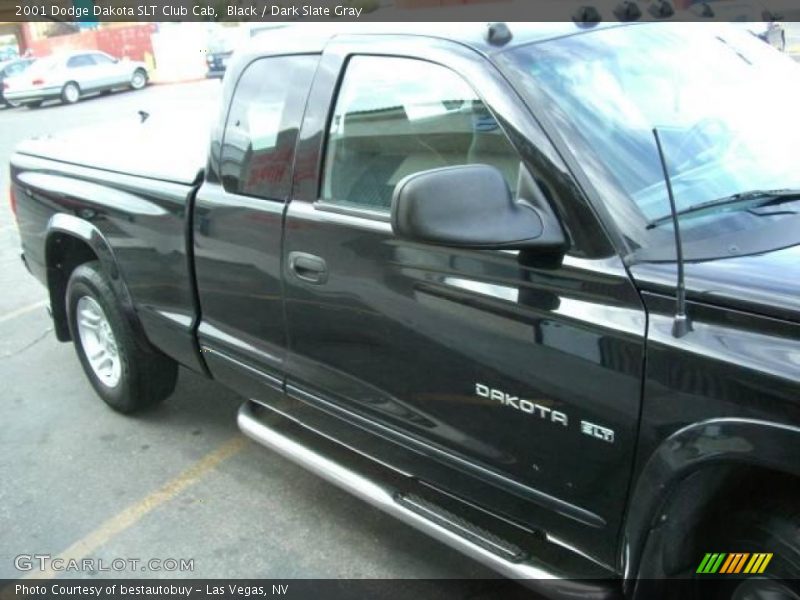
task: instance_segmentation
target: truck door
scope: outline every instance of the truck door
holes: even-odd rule
[[[543,526],[567,539],[579,536],[610,564],[627,491],[639,412],[645,318],[639,299],[619,258],[613,252],[564,165],[531,116],[493,66],[468,49],[441,41],[402,40],[369,42],[369,55],[361,53],[368,39],[342,40],[326,50],[304,124],[293,195],[287,210],[284,255],[287,316],[291,341],[286,390],[300,402],[315,405],[374,432],[374,445],[396,442],[419,452],[419,467],[428,458],[473,478],[472,484],[434,482],[453,494],[535,528]],[[532,185],[555,205],[572,240],[567,256],[537,256],[519,252],[438,247],[399,239],[391,230],[390,207],[394,184],[411,172],[473,162],[497,167],[518,195],[530,194]]]
[[[198,338],[206,363],[214,377],[248,397],[257,398],[272,388],[281,388],[286,347],[281,280],[281,244],[283,211],[290,189],[295,145],[307,94],[318,62],[318,55],[261,57],[230,77],[237,83],[224,88],[223,106],[227,107],[213,136],[207,179],[197,193],[192,226],[195,270],[201,317]]]

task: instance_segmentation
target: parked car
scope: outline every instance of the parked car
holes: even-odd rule
[[[20,59],[14,59],[3,62],[0,62],[0,105],[9,106],[14,105],[6,99],[4,93],[6,85],[4,82],[6,78],[21,74],[26,69],[32,64],[34,59],[30,58],[24,58]]]
[[[23,73],[5,79],[5,97],[10,101],[32,107],[40,106],[46,100],[59,99],[66,104],[73,104],[86,95],[117,89],[128,88],[136,90],[144,88],[148,81],[148,72],[144,63],[126,60],[120,60],[102,52],[94,51],[87,51],[56,55],[38,59]]]
[[[151,118],[141,125],[24,142],[11,158],[11,200],[18,220],[24,264],[48,289],[56,338],[73,343],[82,368],[100,399],[125,414],[158,404],[174,391],[179,365],[228,386],[246,398],[237,418],[243,433],[433,537],[554,598],[796,598],[800,543],[800,179],[794,141],[800,137],[796,64],[736,29],[716,23],[690,28],[684,23],[550,23],[377,24],[357,34],[285,31],[258,38],[236,56],[224,81],[218,120],[208,130],[200,120],[174,131]],[[659,583],[670,576],[688,580],[678,592]],[[708,579],[720,585],[711,596],[703,586]]]
[[[228,64],[233,54],[233,50],[227,49],[222,49],[212,45],[212,48],[207,52],[206,59],[208,70],[206,76],[208,78],[221,78],[223,77]]]
[[[222,78],[229,64],[233,58],[233,54],[236,47],[246,43],[248,39],[264,33],[285,27],[283,24],[255,23],[249,23],[234,27],[219,27],[211,37],[206,55],[206,63],[208,67],[207,78],[212,79]]]
[[[223,78],[228,65],[231,61],[236,47],[244,43],[249,39],[265,32],[283,28],[283,24],[252,24],[248,23],[235,27],[221,27],[212,35],[207,52],[206,60],[208,69],[206,78]]]
[[[229,27],[217,26],[210,34],[206,55],[206,60],[208,69],[207,74],[207,78],[222,78],[233,53],[233,49],[238,45],[241,35],[238,30],[238,27]]]
[[[15,59],[19,57],[18,49],[14,46],[10,45],[6,45],[4,46],[0,46],[0,61],[7,61]]]

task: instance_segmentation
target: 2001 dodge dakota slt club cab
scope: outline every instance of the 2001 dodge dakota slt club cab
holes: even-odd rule
[[[378,507],[496,569],[555,597],[657,597],[663,577],[703,580],[728,571],[731,594],[768,589],[793,598],[791,578],[800,575],[800,398],[800,177],[795,148],[800,135],[798,66],[755,38],[723,26],[657,22],[596,24],[388,26],[344,33],[282,31],[257,40],[235,59],[224,80],[222,105],[209,133],[198,123],[177,135],[152,119],[104,134],[87,133],[24,142],[11,159],[11,183],[25,262],[48,289],[57,339],[72,342],[95,391],[113,408],[125,413],[159,402],[172,392],[178,364],[229,386],[247,399],[238,416],[243,432]]]

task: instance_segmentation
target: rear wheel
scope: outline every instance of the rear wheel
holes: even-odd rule
[[[97,262],[90,262],[77,267],[70,276],[66,297],[70,332],[82,367],[98,395],[113,409],[126,414],[159,403],[173,392],[177,379],[177,364],[136,333],[131,322],[122,311],[109,281]]]
[[[80,98],[80,89],[77,83],[73,82],[69,82],[64,85],[61,94],[61,99],[63,103],[68,104],[73,104],[77,102]]]
[[[130,87],[134,90],[139,90],[145,87],[147,83],[147,76],[146,72],[141,69],[137,69],[132,75],[130,83]]]

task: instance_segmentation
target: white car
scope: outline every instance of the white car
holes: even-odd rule
[[[126,60],[120,60],[98,51],[83,51],[49,56],[36,60],[29,68],[19,75],[5,79],[3,93],[8,102],[35,107],[50,99],[59,99],[66,104],[76,103],[84,95],[120,88],[143,89],[148,83],[148,74],[145,63]]]

